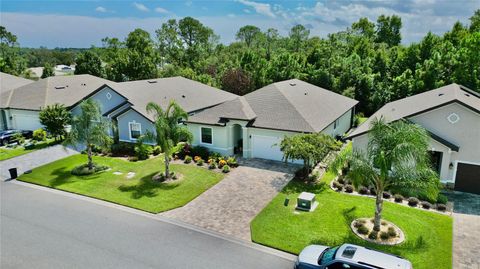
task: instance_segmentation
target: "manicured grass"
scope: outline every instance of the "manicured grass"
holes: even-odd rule
[[[412,262],[414,268],[451,268],[452,260],[452,220],[450,216],[414,209],[388,202],[384,203],[383,218],[396,224],[403,230],[406,236],[406,241],[396,246],[382,246],[366,242],[356,237],[351,231],[349,226],[352,220],[361,217],[374,217],[374,199],[338,193],[330,189],[327,184],[335,177],[332,173],[327,173],[319,184],[311,185],[296,181],[291,181],[251,223],[252,237],[254,242],[297,254],[306,246],[310,244],[319,244],[332,246],[349,243],[366,246],[405,257]],[[319,204],[314,212],[305,212],[293,213],[297,197],[303,191],[317,193],[316,198]],[[284,207],[284,201],[287,196],[291,200],[288,206]]]
[[[46,141],[40,142],[35,145],[35,148],[31,149],[28,149],[28,150],[21,146],[19,146],[15,148],[0,148],[0,161],[8,159],[22,155],[41,149],[45,148],[52,145],[56,143],[54,139],[49,139]]]
[[[77,154],[34,169],[32,173],[20,176],[19,180],[88,196],[155,213],[161,212],[182,206],[189,202],[209,188],[217,183],[223,178],[223,174],[211,171],[192,165],[174,164],[170,166],[172,170],[183,175],[182,179],[168,183],[152,182],[151,177],[160,171],[164,171],[162,156],[143,161],[131,162],[122,159],[103,157],[93,157],[96,163],[110,166],[110,170],[87,176],[75,176],[70,173],[74,167],[86,162],[86,155]],[[126,178],[128,172],[136,172],[135,176],[130,179]],[[114,172],[122,172],[122,175],[115,175]]]

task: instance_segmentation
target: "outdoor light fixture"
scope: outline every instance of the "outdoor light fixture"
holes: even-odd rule
[[[453,169],[454,165],[452,162],[450,162],[449,167],[449,169]]]

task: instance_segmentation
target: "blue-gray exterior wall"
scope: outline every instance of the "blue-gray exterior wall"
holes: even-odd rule
[[[103,114],[108,111],[109,111],[127,100],[124,97],[117,93],[109,87],[105,85],[105,87],[87,99],[92,99],[98,102],[100,106],[101,110],[101,114]],[[74,115],[78,115],[80,112],[80,104],[76,105],[70,112]],[[108,93],[110,93],[111,97],[109,100],[107,97]]]
[[[145,134],[148,129],[152,133],[154,130],[153,125],[150,121],[140,114],[134,110],[130,109],[117,117],[118,126],[119,140],[125,142],[136,142],[136,140],[130,138],[130,134],[129,123],[134,121],[141,124],[141,135]]]

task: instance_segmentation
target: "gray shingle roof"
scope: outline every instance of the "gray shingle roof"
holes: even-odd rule
[[[0,93],[3,93],[22,86],[29,84],[34,82],[35,81],[31,80],[20,77],[15,76],[1,72],[0,73]]]
[[[362,134],[368,132],[372,121],[383,116],[387,122],[391,122],[414,115],[454,102],[458,102],[480,112],[480,98],[479,94],[472,91],[463,86],[454,83],[442,87],[395,101],[386,104],[376,112],[372,116],[349,135],[351,138]]]
[[[6,108],[12,108],[34,110],[39,110],[45,106],[57,103],[63,104],[68,107],[73,105],[96,90],[103,85],[106,84],[114,88],[116,83],[111,81],[90,75],[75,75],[71,76],[55,76],[42,79],[15,89],[8,92],[8,96],[2,95],[1,107]]]
[[[251,121],[250,125],[254,127],[272,129],[296,131],[297,132],[320,132],[359,102],[357,101],[297,79],[293,79],[280,82],[274,83],[248,94],[243,97],[248,105],[238,106],[241,101],[225,103],[217,107],[207,109],[191,117],[188,122],[206,123],[210,124],[219,123],[221,117],[238,119],[240,117],[228,116],[227,111],[231,114],[237,115],[241,114],[240,107],[251,109],[256,117],[246,118]],[[249,116],[254,116],[250,112]]]
[[[217,124],[221,123],[225,119],[233,119],[249,121],[255,119],[256,115],[244,97],[238,97],[234,99],[223,103],[208,109],[208,112],[205,113],[201,112],[190,117],[188,122],[194,122],[210,124]]]
[[[146,112],[146,105],[150,102],[154,102],[165,108],[172,99],[176,101],[185,111],[192,112],[217,105],[226,101],[236,99],[237,95],[191,80],[181,77],[164,78],[143,80],[118,83],[118,87],[113,88],[126,97],[133,104],[133,108],[148,118],[152,120],[151,116]]]

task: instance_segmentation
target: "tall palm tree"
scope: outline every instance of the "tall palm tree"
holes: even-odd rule
[[[374,230],[380,231],[381,217],[383,206],[383,193],[386,188],[393,187],[397,189],[420,191],[419,190],[431,191],[438,188],[438,184],[437,174],[431,168],[431,164],[428,151],[429,136],[426,130],[419,126],[402,120],[387,124],[383,118],[372,122],[367,148],[367,152],[354,150],[349,153],[341,155],[334,162],[330,167],[337,171],[347,163],[349,166],[348,176],[352,181],[355,186],[364,185],[373,187],[376,193],[375,213],[374,224]]]
[[[112,138],[107,134],[111,123],[103,117],[102,117],[99,104],[95,101],[91,99],[87,99],[80,104],[81,112],[79,115],[73,117],[71,124],[71,130],[66,137],[65,144],[75,146],[82,145],[86,146],[88,161],[88,169],[92,170],[94,166],[92,156],[93,155],[92,150],[93,146],[104,148],[108,147],[112,142]]]
[[[192,141],[193,136],[188,129],[180,124],[182,120],[188,119],[188,115],[176,102],[172,100],[164,111],[158,104],[151,102],[147,104],[146,109],[149,114],[153,114],[154,118],[154,132],[147,131],[143,138],[148,141],[155,141],[158,146],[160,147],[164,154],[165,172],[165,176],[167,179],[170,175],[169,164],[171,152],[173,147],[183,140],[188,142]]]

